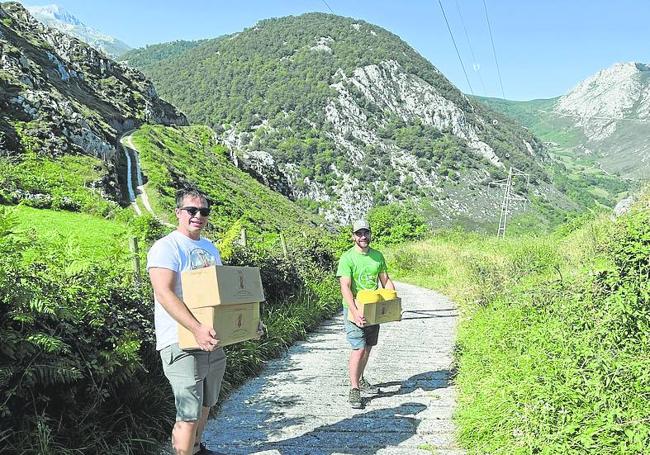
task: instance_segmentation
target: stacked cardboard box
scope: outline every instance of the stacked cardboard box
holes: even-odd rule
[[[219,340],[219,346],[225,346],[257,337],[257,330],[260,319],[260,302],[265,300],[262,285],[259,268],[255,267],[211,266],[183,272],[181,278],[183,293],[183,300],[193,314],[201,323],[211,326],[215,331]],[[183,349],[198,349],[196,341],[191,332],[178,324],[179,346]]]
[[[401,299],[397,295],[395,291],[386,289],[379,289],[374,291],[366,290],[359,291],[356,297],[357,306],[366,320],[365,326],[380,324],[393,321],[400,321],[402,312],[401,303]],[[351,312],[348,312],[348,319],[352,322],[354,322]]]

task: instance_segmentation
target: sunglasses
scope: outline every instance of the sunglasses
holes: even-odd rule
[[[370,231],[368,230],[360,230],[353,233],[358,237],[369,237],[370,235]]]
[[[211,209],[207,207],[204,207],[200,208],[189,206],[191,207],[183,207],[178,210],[183,210],[187,211],[190,216],[194,217],[199,212],[201,216],[206,217],[210,215]]]

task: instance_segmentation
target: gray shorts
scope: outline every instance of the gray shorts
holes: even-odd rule
[[[201,417],[202,407],[213,407],[217,402],[226,365],[226,357],[222,347],[211,352],[199,351],[183,351],[176,343],[161,349],[160,354],[164,372],[171,385],[175,400],[177,414],[176,421],[196,421]]]
[[[378,324],[370,326],[366,326],[361,328],[348,320],[348,308],[344,307],[343,315],[344,319],[344,325],[348,342],[349,342],[353,350],[364,349],[366,346],[371,347],[377,345],[380,325]]]

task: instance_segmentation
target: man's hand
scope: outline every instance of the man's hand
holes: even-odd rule
[[[366,319],[363,315],[363,314],[359,312],[358,307],[354,309],[349,308],[348,311],[351,311],[354,321],[355,325],[359,327],[363,327],[366,323]],[[355,303],[356,305],[356,301],[355,299]]]
[[[218,347],[219,341],[216,337],[216,333],[214,329],[205,325],[201,324],[192,332],[195,338],[200,349],[204,351],[212,351]]]
[[[262,338],[267,332],[267,329],[265,325],[260,321],[257,328],[256,335],[255,339],[258,340]]]

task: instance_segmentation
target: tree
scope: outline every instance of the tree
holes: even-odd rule
[[[412,204],[405,205],[397,204],[387,204],[389,205],[377,206],[370,210],[368,217],[372,229],[373,239],[381,243],[388,244],[395,244],[422,238],[428,232],[428,227],[424,218]]]

